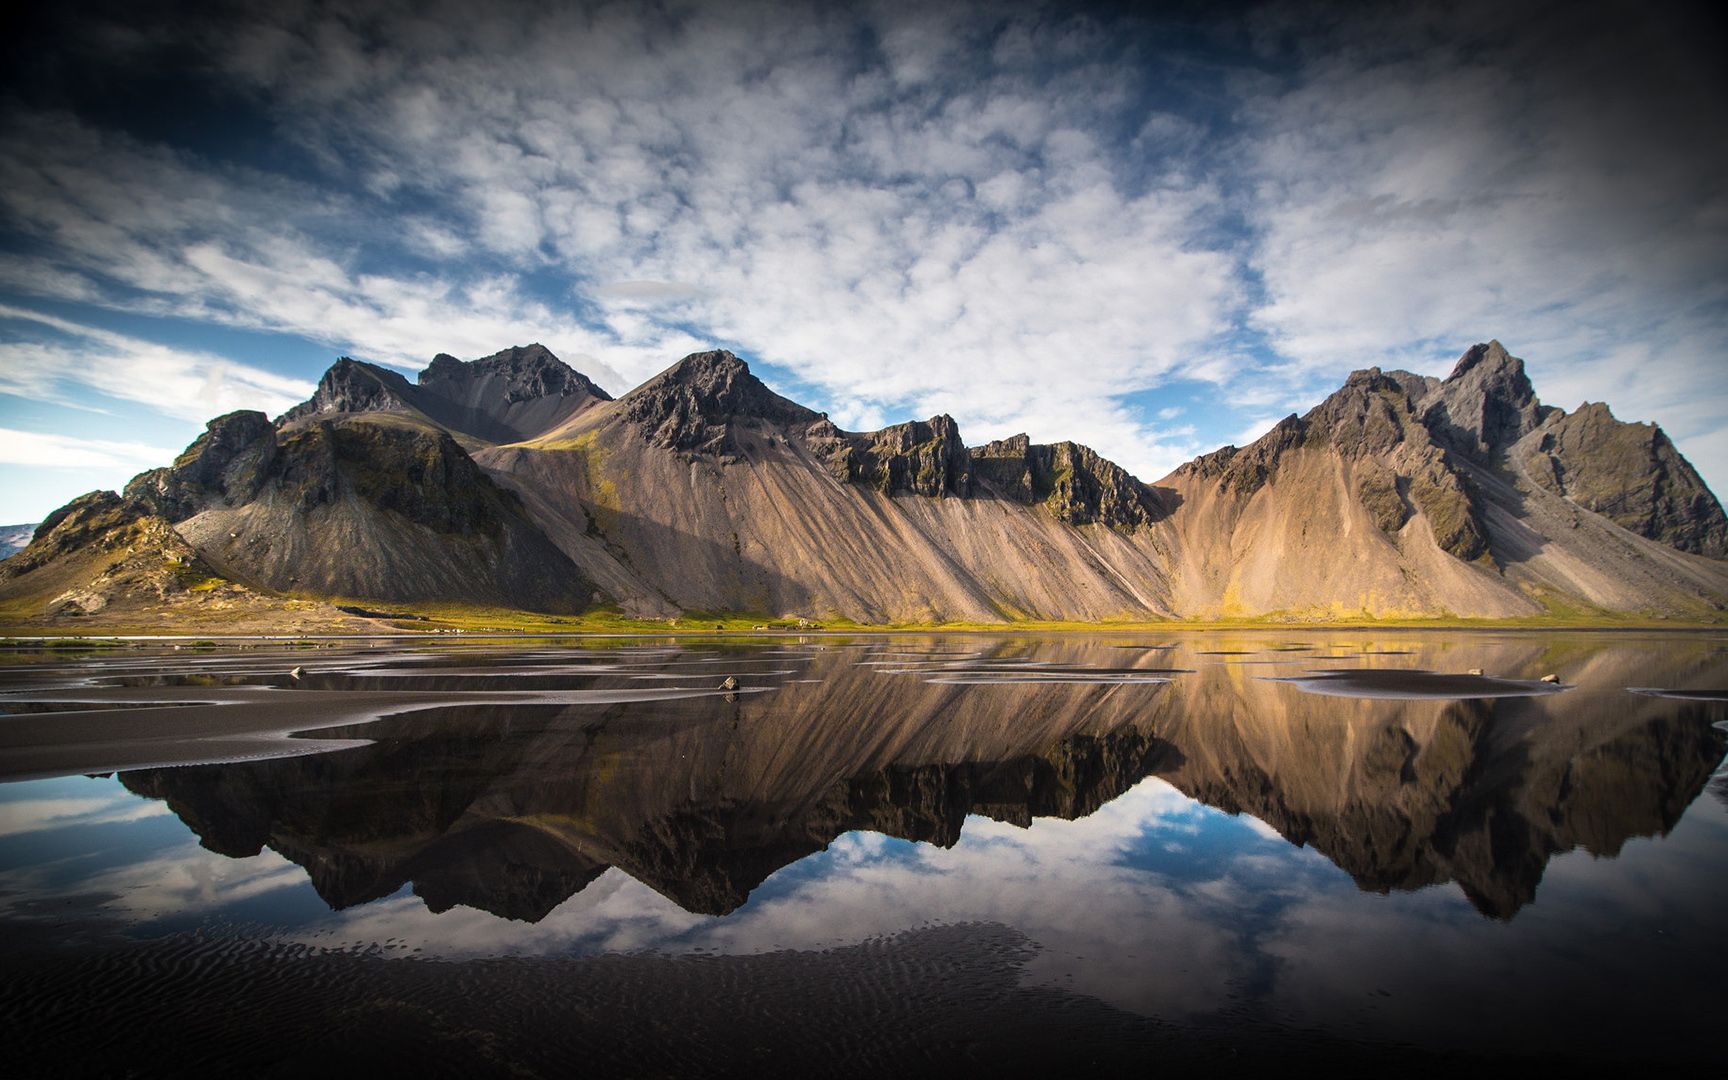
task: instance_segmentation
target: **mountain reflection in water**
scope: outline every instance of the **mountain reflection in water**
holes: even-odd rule
[[[1454,637],[1311,649],[1264,641],[1137,649],[1101,639],[910,641],[710,654],[670,649],[577,677],[571,686],[660,685],[644,678],[669,675],[701,687],[732,671],[764,693],[573,705],[473,705],[428,709],[315,733],[319,738],[371,741],[336,752],[260,761],[131,771],[120,778],[131,791],[165,801],[211,851],[239,858],[270,848],[303,867],[321,898],[336,910],[390,896],[408,882],[434,913],[459,905],[535,922],[615,867],[694,914],[732,913],[771,875],[858,829],[950,848],[972,814],[1024,827],[1034,818],[1082,818],[1154,775],[1209,806],[1259,819],[1288,841],[1320,851],[1365,890],[1387,892],[1455,881],[1481,914],[1508,919],[1533,900],[1550,857],[1576,848],[1611,857],[1632,837],[1666,834],[1708,782],[1725,749],[1722,703],[1626,693],[1626,687],[1702,685],[1723,669],[1714,643],[1687,639],[1642,647],[1611,641]],[[1506,679],[1532,680],[1558,666],[1576,690],[1534,697],[1415,700],[1310,695],[1241,660],[1259,655],[1305,671],[1365,665],[1461,672],[1466,663]],[[547,686],[546,660],[495,655],[344,674],[339,663],[319,677],[331,690],[401,678],[404,689],[467,692],[463,680],[510,671]]]
[[[340,642],[321,648],[131,648],[86,655],[7,654],[0,666],[0,777],[0,849],[0,1008],[25,1073],[292,1075],[339,1061],[440,1074],[591,1075],[1099,1075],[1193,1066],[1212,1075],[1304,1071],[1403,1077],[1718,1064],[1728,807],[1721,794],[1728,651],[1714,633],[1171,632],[1159,635],[831,637],[748,642]]]

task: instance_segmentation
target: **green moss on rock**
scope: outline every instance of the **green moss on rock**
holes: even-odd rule
[[[1378,528],[1389,534],[1396,533],[1410,517],[1410,511],[1399,489],[1399,477],[1389,469],[1375,466],[1363,469],[1357,480],[1357,496]]]

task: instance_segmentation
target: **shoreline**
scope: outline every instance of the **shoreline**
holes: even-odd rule
[[[1205,633],[1374,632],[1415,633],[1439,631],[1472,633],[1509,632],[1615,634],[1620,633],[1728,633],[1728,623],[1650,622],[1604,624],[1600,622],[1459,621],[1455,622],[1171,622],[1126,624],[1016,623],[999,625],[951,624],[752,629],[655,626],[557,629],[519,628],[347,631],[336,630],[149,633],[122,626],[109,631],[74,633],[23,627],[0,627],[0,649],[16,649],[32,643],[211,643],[381,640],[423,642],[452,638],[467,640],[576,639],[596,640],[658,638],[734,640],[766,638],[833,638],[916,635],[1001,637],[1043,635],[1128,635],[1148,633]]]

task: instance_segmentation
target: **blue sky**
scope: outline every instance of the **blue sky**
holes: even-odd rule
[[[732,347],[779,389],[857,429],[948,411],[972,443],[1017,432],[1086,442],[1147,479],[1316,403],[1354,368],[1378,364],[1442,375],[1469,344],[1497,337],[1523,358],[1546,403],[1608,400],[1622,419],[1659,421],[1718,491],[1728,484],[1728,110],[1721,19],[1671,4],[1652,14],[1608,4],[1455,4],[1362,9],[1292,3],[1115,8],[1028,4],[779,4],[455,5],[290,3],[263,8],[67,4],[9,25],[0,90],[0,521],[32,521],[72,496],[169,460],[215,414],[241,407],[276,413],[304,397],[336,354],[418,371],[439,350],[467,358],[537,340],[617,394],[699,347]]]

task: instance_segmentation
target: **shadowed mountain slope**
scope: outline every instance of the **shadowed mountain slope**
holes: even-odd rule
[[[466,444],[512,442],[533,437],[560,424],[594,404],[611,400],[610,395],[537,343],[508,349],[469,363],[441,353],[419,374],[417,386],[393,371],[343,357],[324,374],[312,399],[286,412],[277,423],[284,425],[339,414],[379,412],[396,413],[423,419],[462,438]]]

